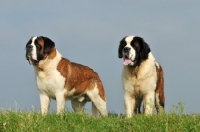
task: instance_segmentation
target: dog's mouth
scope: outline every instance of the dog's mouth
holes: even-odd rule
[[[126,66],[132,63],[132,62],[131,58],[130,60],[127,54],[126,56],[125,54],[124,59],[123,65]]]
[[[35,60],[33,60],[33,64],[36,65],[38,65],[39,61]]]
[[[27,57],[26,55],[26,58],[29,62],[30,65],[34,64],[32,65],[38,65],[39,61],[37,60],[32,59],[32,57],[28,55]]]
[[[125,54],[124,59],[129,59],[128,55],[126,55]]]
[[[32,54],[31,51],[26,49],[26,58],[28,61],[30,65],[38,65],[39,61],[32,58]]]

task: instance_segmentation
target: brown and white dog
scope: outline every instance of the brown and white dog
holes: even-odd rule
[[[123,58],[124,60],[123,64],[124,64],[122,75],[122,80],[124,91],[124,97],[125,105],[126,117],[131,117],[133,112],[137,113],[141,113],[140,110],[141,104],[143,100],[144,106],[143,110],[145,114],[146,115],[151,115],[153,112],[154,105],[156,106],[157,112],[158,113],[160,113],[164,108],[164,103],[165,99],[164,94],[164,82],[163,71],[161,65],[157,62],[152,54],[150,49],[148,45],[143,39],[143,38],[135,36],[128,36],[123,38],[120,42],[120,44],[118,50],[118,56],[119,58]]]
[[[63,112],[65,105],[65,100],[71,100],[72,107],[76,113],[84,110],[84,106],[87,101],[92,101],[92,114],[97,117],[100,111],[100,115],[107,116],[106,103],[106,99],[104,90],[103,85],[97,73],[90,68],[86,66],[79,64],[71,62],[67,59],[62,57],[62,56],[57,50],[53,41],[46,37],[40,36],[38,37],[32,37],[26,45],[26,58],[29,62],[34,67],[35,73],[36,83],[38,88],[40,99],[41,106],[41,110],[42,114],[46,114],[48,112],[50,104],[50,99],[55,99],[57,103],[57,113]]]

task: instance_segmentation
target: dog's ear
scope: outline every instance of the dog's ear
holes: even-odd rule
[[[125,38],[127,37],[123,38],[120,42],[118,49],[118,57],[121,58],[123,57],[122,51],[123,49],[126,45]]]
[[[144,60],[147,59],[149,51],[150,52],[151,51],[149,45],[142,39],[144,38],[138,37],[133,38],[135,39],[134,44],[138,51],[140,55],[140,58]]]
[[[150,52],[151,51],[148,44],[146,42],[145,43],[143,39],[142,48],[140,52],[140,55],[144,60],[147,59],[149,51]]]
[[[55,43],[50,39],[46,37],[41,36],[41,37],[44,41],[44,53],[47,54],[51,51],[51,49],[55,47]]]

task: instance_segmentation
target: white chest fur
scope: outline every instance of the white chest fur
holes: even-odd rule
[[[122,79],[124,91],[130,94],[135,96],[136,97],[142,97],[143,95],[144,94],[150,91],[154,91],[156,87],[156,82],[157,78],[155,64],[155,60],[152,55],[151,53],[149,56],[149,59],[142,63],[135,74],[131,72],[127,66],[124,67],[122,74]]]
[[[61,92],[65,90],[64,88],[65,78],[56,70],[51,71],[50,73],[46,73],[42,71],[38,72],[38,74],[36,76],[36,81],[38,89],[41,95],[42,94],[46,94],[50,97],[54,99],[56,98],[56,94],[59,92]]]
[[[66,89],[64,87],[65,83],[65,79],[57,69],[57,66],[60,61],[62,57],[60,53],[57,50],[56,57],[52,59],[48,59],[48,61],[41,62],[38,64],[42,64],[45,63],[44,67],[44,70],[37,70],[39,69],[35,67],[36,83],[40,94],[44,94],[50,97],[51,98],[56,99],[56,97],[57,93],[61,93],[66,92]]]

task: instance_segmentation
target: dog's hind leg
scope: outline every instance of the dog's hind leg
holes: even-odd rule
[[[84,106],[87,101],[85,100],[84,100],[81,102],[80,102],[76,99],[72,99],[71,101],[72,107],[75,112],[84,112]]]
[[[98,114],[97,110],[99,111],[102,116],[107,116],[108,114],[107,115],[106,105],[106,101],[103,88],[101,83],[96,84],[95,82],[95,87],[91,90],[87,91],[87,94],[90,99],[92,102],[92,111],[94,116],[97,116]]]
[[[161,114],[163,112],[164,108],[164,103],[162,103],[162,101],[160,99],[159,93],[156,93],[155,96],[155,105],[157,112],[157,114]]]
[[[92,115],[96,117],[100,116],[99,115],[99,112],[94,103],[92,101]]]
[[[156,109],[158,114],[161,114],[164,110],[165,99],[164,92],[164,76],[162,68],[158,63],[156,63],[157,79],[155,94],[155,103]]]
[[[137,114],[141,114],[141,109],[140,111],[142,100],[140,99],[136,99],[134,113]]]

